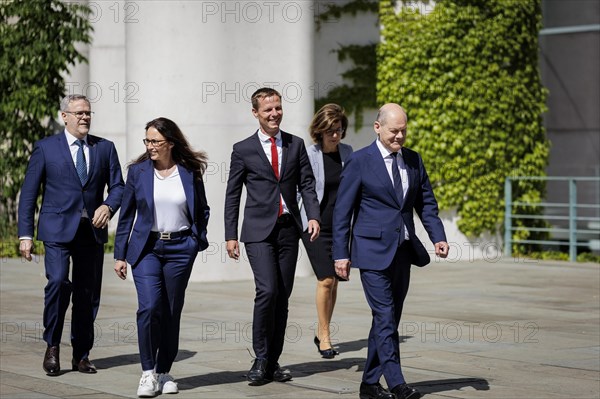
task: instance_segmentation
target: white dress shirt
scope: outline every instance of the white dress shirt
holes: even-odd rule
[[[270,164],[272,165],[271,150],[271,145],[270,136],[266,135],[259,128],[257,133],[262,146],[265,153]],[[278,173],[281,177],[282,153],[282,147],[281,130],[275,136],[275,143],[277,147],[278,159]],[[282,196],[280,196],[283,208],[283,214],[289,213],[287,206]]]
[[[380,152],[385,163],[386,169],[390,178],[392,185],[394,184],[393,177],[392,166],[395,159],[397,163],[401,179],[402,186],[403,190],[403,198],[405,198],[409,188],[409,184],[408,175],[406,167],[402,154],[402,148],[398,152],[398,156],[394,157],[390,151],[377,139],[376,144]],[[408,240],[409,236],[408,231],[404,228],[405,235],[405,239]]]

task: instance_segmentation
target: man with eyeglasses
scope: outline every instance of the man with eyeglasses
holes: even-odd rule
[[[42,187],[42,199],[37,229],[37,238],[45,243],[45,270],[48,281],[45,290],[43,322],[45,327],[43,337],[47,345],[42,367],[49,377],[60,375],[59,350],[66,312],[72,297],[71,343],[73,354],[71,363],[72,370],[90,374],[97,370],[88,357],[94,341],[94,321],[99,308],[104,250],[108,237],[107,227],[110,219],[119,208],[124,188],[120,164],[114,144],[102,138],[88,134],[91,124],[92,114],[89,100],[84,95],[68,95],[61,100],[61,116],[65,126],[64,131],[36,142],[33,148],[19,200],[18,219],[18,229],[21,255],[28,261],[32,260],[36,204],[39,193]],[[69,281],[70,260],[74,265]],[[108,188],[108,195],[104,199],[104,190]]]

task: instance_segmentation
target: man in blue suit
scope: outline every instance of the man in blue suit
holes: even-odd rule
[[[43,336],[47,344],[43,368],[49,376],[57,376],[60,372],[59,349],[66,312],[72,297],[71,343],[73,352],[72,369],[84,373],[95,373],[96,369],[88,357],[94,341],[94,322],[99,307],[104,249],[108,236],[107,228],[110,218],[119,209],[124,187],[120,164],[114,144],[107,140],[89,134],[92,114],[89,100],[83,95],[69,95],[61,100],[61,116],[65,125],[64,131],[36,142],[28,166],[20,196],[18,214],[18,229],[21,255],[31,262],[33,249],[34,219],[38,195],[41,187],[43,193],[38,223],[37,238],[45,243],[45,269],[48,282],[45,288],[45,295],[43,321],[45,330]],[[69,280],[70,258],[73,262],[72,281]],[[104,200],[104,192],[107,187],[108,195]]]
[[[444,258],[449,254],[443,225],[438,216],[438,206],[420,154],[403,147],[407,132],[407,118],[404,109],[397,104],[386,104],[379,111],[373,127],[378,137],[371,145],[353,153],[348,159],[343,170],[333,217],[333,255],[336,272],[342,278],[349,278],[350,265],[359,269],[364,292],[373,316],[368,342],[368,352],[360,390],[360,399],[415,399],[420,397],[420,392],[406,384],[400,365],[399,338],[398,329],[404,300],[408,291],[411,265],[424,266],[430,262],[430,256],[415,234],[413,211],[417,213],[435,247],[436,255]],[[379,382],[383,374],[390,391],[382,387]]]

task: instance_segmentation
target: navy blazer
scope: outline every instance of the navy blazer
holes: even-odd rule
[[[299,230],[301,229],[301,217],[295,193],[300,192],[309,218],[320,221],[319,206],[315,189],[315,179],[308,158],[303,140],[297,136],[281,131],[282,145],[282,155],[279,180],[277,180],[271,165],[264,151],[257,133],[233,145],[228,183],[226,192],[224,216],[226,240],[238,239],[238,221],[242,187],[246,185],[247,192],[243,223],[240,237],[242,242],[259,242],[265,240],[275,227],[281,195]]]
[[[80,182],[64,131],[35,142],[30,159],[19,199],[18,216],[18,236],[34,237],[34,216],[40,187],[43,186],[43,194],[38,223],[37,240],[63,243],[72,241],[76,234],[81,218],[82,209],[86,209],[91,219],[96,209],[103,204],[110,206],[115,212],[119,209],[124,188],[121,168],[115,146],[111,141],[88,134],[87,141],[89,152],[88,178],[84,186]],[[93,227],[95,238],[98,243],[107,243],[108,228],[100,229]],[[104,199],[105,188],[108,188],[108,196]]]
[[[154,168],[153,161],[149,159],[140,163],[131,165],[129,168],[115,240],[115,249],[114,253],[115,259],[126,259],[129,264],[136,265],[148,240],[154,221]],[[194,220],[190,221],[193,234],[199,244],[199,252],[208,247],[207,234],[207,226],[210,213],[210,209],[207,203],[204,184],[201,178],[195,179],[193,173],[178,164],[178,169],[186,197],[189,213]]]
[[[375,141],[371,145],[353,153],[347,161],[341,176],[341,181],[334,210],[333,225],[333,259],[350,259],[353,267],[375,270],[383,270],[391,264],[401,239],[402,223],[408,232],[413,251],[411,262],[418,266],[424,266],[430,262],[430,257],[423,245],[416,235],[413,214],[413,209],[421,220],[432,242],[446,241],[443,224],[438,216],[438,206],[423,161],[418,153],[407,148],[401,148],[409,180],[409,188],[401,205],[397,199],[393,185]],[[350,223],[354,215],[353,227]]]

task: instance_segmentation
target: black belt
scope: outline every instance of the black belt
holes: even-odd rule
[[[278,217],[277,221],[275,222],[278,224],[288,224],[293,222],[293,218],[291,214],[287,213],[285,213]]]
[[[161,240],[170,240],[179,238],[193,234],[192,233],[192,229],[188,229],[186,230],[175,232],[156,232],[152,231],[151,233],[151,237]]]

